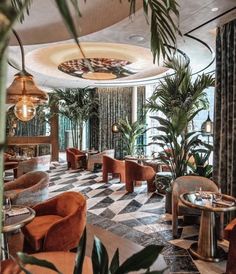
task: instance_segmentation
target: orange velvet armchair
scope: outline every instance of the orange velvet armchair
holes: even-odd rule
[[[76,248],[83,233],[86,223],[86,199],[82,194],[75,192],[65,192],[47,201],[33,207],[36,213],[36,217],[28,224],[21,229],[25,237],[24,246],[24,251],[29,253],[45,251],[67,251]]]
[[[67,159],[68,169],[70,168],[75,169],[82,168],[86,169],[87,165],[87,161],[86,154],[83,152],[75,148],[67,148],[66,151],[66,155]]]
[[[153,185],[154,178],[155,180],[156,173],[152,167],[148,166],[144,166],[137,163],[133,161],[130,161],[126,160],[125,163],[125,176],[126,190],[129,192],[133,192],[134,188],[134,182],[136,181],[140,181],[144,180],[147,181],[147,188],[148,192],[154,192],[156,189],[154,183]]]
[[[236,274],[236,247],[235,249],[236,243],[236,219],[233,219],[226,227],[224,231],[224,238],[229,241],[229,248],[227,262],[226,270],[226,274]]]
[[[109,173],[114,174],[119,174],[120,176],[120,180],[121,182],[125,182],[125,161],[117,160],[108,156],[104,155],[103,158],[103,171],[102,169],[103,175],[103,180],[104,182],[108,182],[108,175]]]

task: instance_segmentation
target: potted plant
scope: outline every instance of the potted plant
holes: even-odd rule
[[[159,187],[164,181],[169,195],[171,195],[171,182],[180,176],[186,175],[189,161],[192,150],[197,148],[204,143],[198,138],[200,134],[196,132],[188,132],[189,125],[197,114],[202,110],[208,108],[208,102],[206,94],[204,90],[208,87],[214,85],[214,78],[210,75],[203,74],[199,76],[193,81],[191,74],[191,70],[187,64],[181,59],[174,58],[170,62],[166,62],[166,66],[175,70],[175,75],[165,77],[164,79],[156,89],[153,94],[148,100],[146,106],[149,110],[162,113],[161,115],[152,117],[158,121],[160,126],[155,129],[160,133],[152,138],[154,144],[157,144],[162,149],[157,158],[160,162],[168,166],[171,175],[168,178],[164,179],[157,178],[156,183]],[[159,183],[157,184],[157,179]],[[167,198],[167,203],[169,203]]]
[[[121,119],[119,120],[118,125],[119,133],[120,131],[123,140],[125,144],[125,150],[127,155],[131,155],[131,156],[135,155],[136,151],[136,144],[138,137],[142,135],[144,133],[145,129],[145,124],[140,121],[136,121],[132,123],[131,124],[126,116],[125,120]]]
[[[96,111],[98,104],[98,99],[93,96],[93,89],[89,88],[77,88],[73,89],[67,88],[64,90],[60,89],[56,89],[52,96],[52,104],[56,105],[58,110],[57,114],[60,114],[68,118],[71,124],[72,137],[73,147],[77,148],[82,149],[83,135],[83,129],[85,124],[93,115],[97,115]]]
[[[206,145],[205,143],[206,148],[194,150],[194,149],[191,151],[192,161],[189,161],[189,166],[191,169],[191,173],[194,175],[203,176],[201,177],[212,178],[213,166],[209,164],[209,158],[213,148],[211,145]]]

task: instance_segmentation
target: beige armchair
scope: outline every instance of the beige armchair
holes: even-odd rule
[[[27,173],[31,171],[48,171],[50,168],[51,155],[42,155],[44,156],[40,156],[34,157],[28,160],[20,161],[17,170],[17,178],[22,175]]]
[[[196,191],[197,190],[201,187],[202,191],[207,191],[218,192],[218,188],[216,184],[212,181],[206,178],[198,176],[182,176],[178,178],[173,182],[172,199],[172,228],[173,236],[177,238],[178,230],[178,216],[187,216],[200,215],[201,211],[196,209],[185,206],[179,199],[180,195],[186,192]],[[222,227],[222,232],[223,230],[223,225]]]
[[[47,199],[48,197],[48,191],[49,177],[48,173],[41,171],[33,171],[31,172],[26,173],[28,174],[23,175],[15,180],[4,184],[4,194],[5,196],[10,198],[12,202],[12,204],[21,205],[27,205],[31,206],[43,201]]]
[[[101,164],[103,163],[103,157],[104,155],[108,156],[112,158],[114,158],[115,150],[113,149],[108,149],[110,150],[105,150],[99,153],[95,154],[88,154],[88,157],[87,170],[92,171],[94,170],[94,165],[98,163]]]

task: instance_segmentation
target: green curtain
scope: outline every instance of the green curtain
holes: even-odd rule
[[[214,156],[213,163],[214,169],[213,174],[213,178],[221,187],[223,193],[236,197],[236,20],[234,20],[218,28],[216,42],[216,84],[215,103],[214,149]],[[235,216],[235,212],[232,212],[231,218]]]
[[[66,131],[71,130],[71,124],[69,119],[61,115],[59,115],[59,150],[61,151],[65,151],[66,147],[66,142],[65,137]]]
[[[123,158],[123,154],[124,146],[123,142],[119,133],[112,133],[111,129],[113,124],[126,117],[131,121],[132,93],[132,87],[125,87],[123,88],[98,88],[96,91],[96,95],[99,101],[98,112],[98,117],[91,118],[89,123],[90,141],[90,148],[94,148],[100,151],[105,149],[114,148],[116,152],[116,158]],[[144,114],[143,110],[143,106],[145,99],[145,87],[138,87],[138,118]]]
[[[36,111],[37,111],[35,117],[31,120],[27,122],[23,122],[17,119],[13,112],[13,107],[8,110],[7,117],[7,135],[12,136],[43,136],[48,135],[51,133],[46,131],[50,131],[50,126],[47,122],[46,116],[43,107],[38,107]]]

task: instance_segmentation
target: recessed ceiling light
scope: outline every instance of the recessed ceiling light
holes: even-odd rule
[[[134,42],[141,42],[145,40],[145,39],[142,35],[136,34],[131,35],[129,36],[129,40],[133,41]]]
[[[220,9],[216,7],[214,8],[212,8],[211,11],[214,12],[218,11]]]

